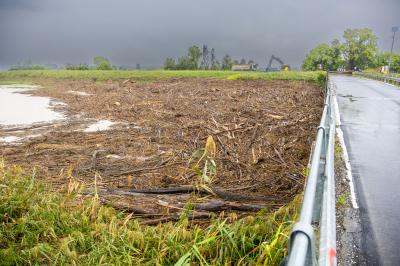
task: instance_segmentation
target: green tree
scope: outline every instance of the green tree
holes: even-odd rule
[[[112,68],[110,61],[107,58],[98,56],[94,58],[94,64],[96,65],[96,69],[99,70],[111,70]]]
[[[214,70],[220,70],[221,68],[221,64],[218,60],[214,60],[211,66],[211,69]]]
[[[392,54],[391,59],[391,63],[390,70],[391,72],[400,73],[400,54]]]
[[[345,67],[345,62],[343,58],[343,46],[338,39],[334,39],[331,43],[330,47],[331,47],[332,64],[330,69],[328,70],[338,70],[336,69],[341,68]]]
[[[333,70],[334,61],[333,56],[333,49],[327,44],[322,44],[311,50],[309,54],[306,57],[303,63],[302,68],[304,70],[309,71],[318,70],[322,68],[324,70]]]
[[[202,54],[200,48],[194,45],[188,48],[188,56],[191,65],[189,69],[198,69],[198,63],[200,58]]]
[[[231,59],[230,55],[227,54],[223,57],[222,62],[221,68],[224,70],[231,70],[233,64],[232,57]]]
[[[377,38],[370,29],[365,28],[361,29],[346,29],[343,36],[346,42],[343,45],[343,51],[344,57],[350,69],[354,69],[356,67],[360,69],[364,69],[369,66],[373,66],[376,55],[378,50],[377,47]]]
[[[192,59],[187,56],[183,56],[178,58],[178,61],[176,65],[176,69],[181,70],[186,70],[195,69],[194,66]]]
[[[175,60],[172,58],[166,58],[166,60],[164,62],[164,66],[163,68],[168,70],[172,70],[176,68]]]
[[[377,53],[374,59],[374,67],[379,68],[383,66],[388,65],[390,56],[390,53],[388,52],[381,52]]]
[[[66,70],[89,70],[89,66],[86,64],[80,64],[76,65],[72,64],[66,64],[65,67]]]

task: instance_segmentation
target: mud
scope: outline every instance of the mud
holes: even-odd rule
[[[304,178],[303,172],[308,162],[310,150],[322,110],[323,98],[321,89],[313,84],[297,81],[232,81],[201,79],[174,79],[150,83],[143,83],[130,81],[97,83],[91,81],[35,80],[44,88],[28,92],[33,95],[51,97],[54,102],[61,102],[66,104],[56,104],[53,108],[65,115],[67,120],[37,128],[36,137],[16,145],[0,143],[1,154],[8,164],[18,164],[27,170],[36,167],[39,176],[56,189],[60,188],[72,191],[84,184],[87,192],[96,185],[103,201],[122,208],[135,206],[144,210],[146,214],[162,215],[182,210],[182,204],[189,202],[205,202],[216,196],[191,194],[165,195],[139,193],[128,195],[122,193],[135,189],[141,189],[200,184],[200,177],[193,168],[205,146],[207,137],[212,135],[217,149],[214,158],[217,170],[212,179],[212,185],[224,190],[244,195],[266,196],[271,200],[246,202],[246,204],[262,204],[268,209],[275,209],[290,201],[303,188]],[[115,122],[107,131],[85,132],[85,128],[99,120],[106,120]],[[0,128],[0,137],[14,133]]]

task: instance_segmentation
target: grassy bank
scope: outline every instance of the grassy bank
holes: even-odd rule
[[[369,73],[379,75],[385,76],[389,76],[393,77],[400,78],[400,73],[391,73],[385,74],[381,72],[379,71],[381,70],[375,69],[367,69],[362,72]]]
[[[135,71],[111,70],[112,71],[90,70],[85,71],[73,70],[19,70],[17,71],[4,71],[0,72],[0,80],[17,80],[33,78],[45,78],[68,79],[87,79],[100,81],[109,80],[120,80],[129,79],[143,81],[150,81],[184,77],[197,78],[211,78],[237,80],[249,80],[253,79],[264,80],[303,80],[315,82],[321,82],[325,77],[325,72],[316,71],[314,72],[302,72],[298,71],[278,72],[245,72],[223,71],[204,71],[200,70],[188,71],[175,71],[157,70]]]
[[[100,204],[98,197],[82,200],[76,195],[57,192],[48,192],[40,182],[36,180],[35,173],[24,175],[19,167],[7,168],[1,160],[0,165],[0,260],[3,265],[34,264],[55,264],[104,265],[108,264],[131,265],[275,265],[279,263],[286,253],[287,242],[292,222],[296,218],[300,200],[296,198],[294,202],[272,214],[259,214],[255,217],[249,217],[228,223],[226,219],[216,219],[208,227],[204,228],[194,225],[184,216],[176,223],[168,223],[157,226],[143,226],[129,215]]]

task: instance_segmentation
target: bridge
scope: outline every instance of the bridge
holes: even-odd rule
[[[379,81],[363,78],[341,75],[332,75],[331,79],[336,86],[336,92],[343,133],[348,152],[355,185],[356,199],[359,206],[362,229],[362,253],[369,265],[400,265],[400,234],[397,230],[400,223],[400,88]]]
[[[358,76],[329,74],[329,80],[327,84],[325,106],[314,147],[300,218],[294,227],[290,240],[287,265],[317,265],[337,265],[336,240],[335,187],[335,177],[333,173],[333,136],[336,130],[344,145],[345,154],[348,158],[348,165],[351,181],[352,207],[359,210],[361,229],[360,261],[354,261],[355,265],[400,265],[400,233],[396,230],[400,220],[400,88],[387,82],[400,83],[399,79],[359,73]],[[384,82],[372,79],[383,79]]]

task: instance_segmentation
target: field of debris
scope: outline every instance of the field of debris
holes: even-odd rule
[[[0,137],[19,134],[20,138],[26,140],[15,143],[0,142],[1,155],[8,165],[20,165],[27,171],[36,171],[36,176],[43,178],[52,190],[61,190],[80,194],[84,197],[97,193],[103,203],[131,212],[147,225],[176,219],[189,208],[191,217],[197,220],[208,219],[216,214],[223,215],[231,213],[241,216],[264,209],[272,211],[289,202],[302,190],[311,148],[323,106],[323,97],[321,88],[311,83],[302,81],[222,80],[195,78],[177,78],[162,81],[142,82],[129,80],[108,82],[38,79],[33,82],[42,85],[41,89],[24,92],[31,95],[51,97],[53,109],[64,114],[64,119],[52,123],[36,124],[28,128],[0,127]]]

